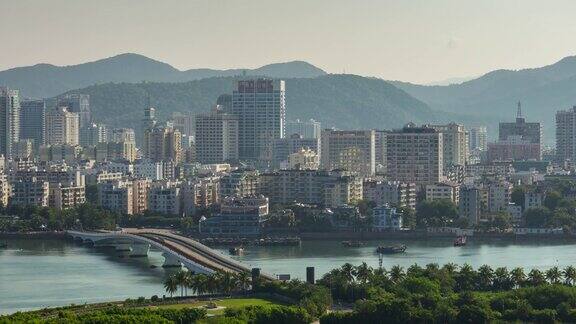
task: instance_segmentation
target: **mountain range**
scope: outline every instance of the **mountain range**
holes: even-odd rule
[[[438,120],[445,120],[446,116],[438,114],[432,110],[424,103],[412,97],[389,83],[379,79],[362,77],[353,75],[334,75],[330,74],[312,78],[286,78],[286,95],[287,119],[316,119],[326,127],[335,127],[344,129],[365,128],[383,129],[400,127],[410,121],[421,123]],[[237,77],[214,77],[194,81],[174,83],[158,82],[123,83],[105,83],[68,92],[90,94],[93,115],[95,119],[113,126],[133,127],[138,131],[144,108],[149,100],[151,105],[155,107],[159,120],[166,120],[173,112],[190,113],[208,112],[219,96],[233,91]]]
[[[355,128],[398,128],[410,120],[417,123],[454,121],[472,125],[487,124],[491,139],[496,138],[497,121],[514,121],[517,101],[521,102],[524,115],[528,121],[541,121],[544,127],[544,139],[548,144],[554,141],[554,113],[560,109],[567,109],[576,103],[576,57],[570,56],[550,65],[522,70],[497,70],[468,81],[447,85],[423,85],[351,75],[328,74],[323,70],[303,61],[269,64],[256,69],[232,69],[228,70],[196,69],[181,71],[167,64],[136,54],[122,54],[113,57],[83,64],[62,67],[45,64],[16,68],[0,72],[0,84],[21,90],[24,97],[48,98],[67,92],[83,92],[91,95],[93,113],[97,120],[115,125],[137,125],[147,97],[156,105],[160,118],[168,118],[172,112],[195,112],[208,111],[220,94],[232,92],[235,79],[247,76],[262,76],[286,79],[288,118],[312,118],[322,121],[324,126],[348,129]]]
[[[576,56],[569,56],[553,64],[537,68],[517,70],[498,70],[490,72],[478,78],[458,84],[443,86],[427,86],[395,81],[390,82],[396,86],[402,89],[414,97],[428,104],[432,109],[491,119],[513,121],[516,113],[517,102],[521,102],[523,114],[527,121],[540,121],[543,125],[545,142],[551,145],[554,140],[555,112],[562,109],[568,109],[576,104]]]
[[[0,72],[0,83],[20,90],[23,96],[34,98],[45,98],[55,96],[64,92],[97,84],[112,82],[127,82],[132,83],[144,81],[165,82],[183,82],[213,77],[245,75],[264,75],[273,78],[307,78],[325,75],[325,71],[306,62],[299,61],[271,64],[255,69],[231,69],[227,70],[205,69],[194,69],[181,71],[168,64],[154,60],[138,54],[127,53],[112,57],[82,64],[66,66],[57,66],[49,64],[39,64],[32,66],[14,68]]]

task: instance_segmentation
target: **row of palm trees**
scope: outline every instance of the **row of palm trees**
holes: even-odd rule
[[[394,284],[399,283],[407,277],[425,277],[442,281],[452,281],[454,289],[459,291],[470,290],[507,290],[521,287],[542,285],[547,283],[554,284],[576,285],[576,268],[570,265],[561,270],[556,266],[544,271],[534,268],[527,273],[520,266],[509,271],[505,266],[494,269],[487,265],[483,265],[476,270],[466,263],[460,267],[452,263],[448,263],[441,267],[434,263],[421,267],[415,264],[406,269],[398,265],[392,267],[388,270],[381,268],[374,269],[363,263],[357,266],[346,263],[340,268],[334,269],[323,277],[322,282],[330,285],[334,283],[347,284]]]
[[[196,295],[213,294],[228,294],[248,291],[251,286],[251,278],[249,274],[245,272],[237,273],[218,271],[208,275],[204,274],[197,274],[191,271],[179,270],[179,271],[167,277],[164,283],[164,287],[166,291],[172,297],[179,289],[181,297],[188,296],[189,290]]]

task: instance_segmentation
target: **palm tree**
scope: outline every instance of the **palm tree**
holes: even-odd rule
[[[184,278],[185,290],[186,296],[188,296],[188,288],[191,288],[193,292],[194,290],[194,288],[192,287],[195,275],[195,273],[194,272],[189,270],[190,271],[186,271],[185,280]]]
[[[240,272],[235,275],[235,280],[237,284],[237,288],[241,291],[245,292],[250,289],[251,282],[251,278],[249,274],[246,272]]]
[[[562,274],[558,267],[556,266],[554,266],[546,271],[545,274],[546,279],[552,284],[557,284],[560,282],[562,275]]]
[[[479,268],[478,269],[478,276],[479,282],[478,282],[480,289],[485,291],[489,290],[492,286],[492,284],[494,277],[494,273],[491,267],[487,265],[484,265]]]
[[[456,277],[456,281],[457,287],[459,291],[466,291],[473,290],[476,286],[478,274],[469,264],[464,264],[461,268],[459,272]]]
[[[567,266],[563,271],[563,275],[565,280],[565,284],[570,285],[574,285],[574,284],[576,281],[576,268],[572,266]]]
[[[389,274],[390,279],[393,283],[397,283],[401,281],[404,277],[405,276],[404,271],[402,267],[398,265],[395,265],[390,269]]]
[[[354,267],[353,265],[349,263],[345,263],[345,264],[341,266],[341,273],[348,282],[349,283],[353,282],[354,280],[354,274],[353,276],[354,271]]]
[[[508,290],[513,288],[514,284],[506,267],[499,267],[494,271],[493,284],[493,288],[497,290]]]
[[[171,276],[167,277],[164,283],[164,287],[167,293],[168,292],[172,298],[173,296],[173,295],[178,289],[178,282],[175,276],[173,275],[169,275]]]
[[[413,264],[407,269],[406,274],[408,276],[421,276],[425,273],[424,272],[423,268],[416,264]]]
[[[211,275],[206,276],[206,292],[214,294],[212,293],[219,291],[219,282],[216,273],[209,274]]]
[[[526,280],[526,276],[524,272],[523,268],[519,267],[513,269],[510,273],[512,282],[513,282],[514,287],[522,287],[524,284]]]
[[[546,283],[546,281],[544,275],[540,270],[536,269],[532,269],[528,274],[528,279],[527,281],[533,286],[537,286]]]
[[[181,297],[185,296],[184,295],[184,290],[187,289],[187,284],[188,276],[187,271],[183,270],[179,270],[175,275],[175,277],[181,290]]]
[[[457,265],[453,263],[448,263],[444,265],[442,269],[447,272],[447,273],[451,275],[455,273],[457,269]]]
[[[207,286],[208,276],[204,274],[196,274],[191,278],[190,287],[192,289],[196,292],[196,294],[200,296],[201,295],[205,294],[208,290],[207,291]]]
[[[372,268],[368,266],[365,262],[362,262],[362,264],[354,268],[354,273],[356,277],[361,283],[365,284],[369,279],[372,273]]]

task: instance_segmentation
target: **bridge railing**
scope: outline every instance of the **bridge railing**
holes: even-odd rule
[[[160,243],[150,239],[140,236],[128,233],[116,231],[112,232],[100,233],[94,233],[75,231],[67,231],[67,233],[73,236],[81,237],[86,238],[92,238],[96,237],[104,239],[111,238],[127,238],[137,242],[150,244],[152,246],[171,256],[176,258],[186,266],[199,269],[206,273],[213,273],[214,270],[201,265],[194,262],[183,255],[171,249]]]

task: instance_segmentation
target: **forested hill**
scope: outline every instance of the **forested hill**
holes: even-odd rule
[[[22,95],[26,97],[39,98],[51,97],[70,90],[103,83],[114,82],[140,82],[144,81],[159,82],[182,82],[211,77],[224,77],[240,75],[261,75],[276,78],[304,78],[325,75],[326,72],[306,62],[296,61],[270,64],[254,69],[243,68],[222,70],[204,68],[181,71],[168,64],[137,54],[127,53],[91,62],[66,66],[57,66],[49,64],[40,64],[0,71],[0,85],[20,90]]]
[[[286,79],[287,119],[304,119],[313,118],[322,122],[323,127],[335,127],[345,129],[398,128],[410,121],[422,123],[446,119],[448,115],[435,113],[425,104],[385,81],[379,79],[362,77],[354,75],[327,75],[314,78],[300,78]],[[130,83],[106,83],[72,91],[70,92],[90,94],[93,114],[96,120],[116,127],[121,126],[138,128],[148,96],[152,105],[157,109],[158,118],[163,121],[174,112],[207,112],[215,102],[219,95],[232,92],[236,79],[232,77],[217,77],[179,83],[160,83],[152,82]]]

